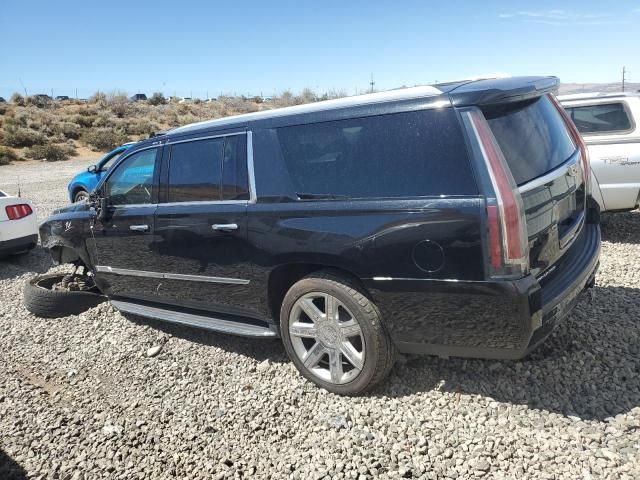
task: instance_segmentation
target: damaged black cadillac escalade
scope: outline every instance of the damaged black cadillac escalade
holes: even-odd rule
[[[89,201],[58,210],[40,226],[41,241],[58,263],[73,263],[85,274],[63,280],[84,294],[83,285],[105,296],[120,311],[225,333],[257,337],[280,337],[292,361],[306,378],[329,391],[357,395],[386,377],[397,352],[492,358],[520,358],[541,343],[577,302],[582,291],[593,284],[600,253],[599,209],[589,193],[590,169],[584,142],[554,96],[559,83],[554,76],[465,81],[364,95],[207,121],[181,127],[139,143],[128,149],[100,181]],[[43,306],[32,293],[26,307],[44,315]]]

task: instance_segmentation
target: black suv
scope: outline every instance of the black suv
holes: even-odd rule
[[[221,332],[256,337],[281,337],[289,356],[305,377],[328,390],[344,394],[360,393],[385,377],[393,363],[396,349],[402,352],[494,358],[520,358],[538,345],[573,307],[581,291],[593,284],[600,252],[599,210],[589,195],[590,169],[584,143],[553,95],[559,84],[556,77],[530,77],[459,82],[365,95],[202,122],[180,128],[142,142],[129,149],[102,180],[88,203],[71,205],[54,213],[41,227],[41,240],[57,262],[77,264],[89,273],[82,285],[93,284],[120,311]]]

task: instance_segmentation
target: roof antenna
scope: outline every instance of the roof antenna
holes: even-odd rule
[[[20,177],[18,174],[18,195],[17,195],[20,199],[21,195],[21,190]]]

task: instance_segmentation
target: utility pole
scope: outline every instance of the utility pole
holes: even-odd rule
[[[371,73],[370,90],[371,94],[372,92],[373,94],[375,82],[374,81],[373,73]]]
[[[626,68],[627,67],[623,66],[622,71],[622,92],[626,91],[625,90],[625,81],[626,73]]]

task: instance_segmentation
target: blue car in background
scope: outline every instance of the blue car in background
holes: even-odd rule
[[[113,164],[120,155],[136,143],[131,142],[122,145],[109,152],[98,161],[96,165],[89,166],[86,172],[79,173],[72,179],[68,186],[68,191],[69,197],[72,203],[86,200],[89,196],[89,194],[96,186],[104,174]]]

